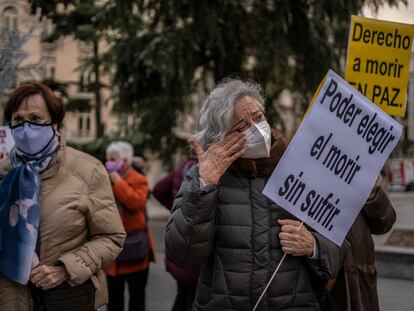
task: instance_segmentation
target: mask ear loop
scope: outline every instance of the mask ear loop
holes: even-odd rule
[[[53,134],[49,141],[48,142],[44,147],[44,148],[37,153],[35,154],[38,154],[44,151],[51,143],[55,137],[55,136],[59,138],[60,138],[56,133],[55,128],[54,130],[53,124],[46,124],[43,126],[50,126],[52,128]],[[50,152],[52,153],[48,154],[49,155],[54,152]]]
[[[251,311],[255,311],[260,303],[266,292],[271,284],[273,280],[280,268],[282,264],[286,257],[287,253],[284,253],[284,254],[277,266],[274,272],[259,298],[254,307]],[[300,230],[302,227],[304,223],[302,221],[301,223],[298,230]]]

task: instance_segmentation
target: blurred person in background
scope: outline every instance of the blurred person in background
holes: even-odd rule
[[[222,82],[211,91],[201,109],[195,136],[192,141],[199,163],[191,168],[185,178],[173,204],[172,213],[167,223],[165,240],[167,255],[183,265],[202,265],[193,310],[252,310],[284,253],[288,254],[275,280],[270,286],[259,306],[259,310],[319,310],[326,288],[326,282],[340,270],[345,252],[345,247],[340,248],[316,232],[311,231],[294,217],[262,194],[265,185],[287,146],[286,141],[279,133],[272,131],[264,115],[264,99],[259,85],[231,79]]]
[[[145,160],[143,156],[133,156],[131,163],[132,168],[134,169],[141,174],[144,175],[146,174],[146,165]]]
[[[172,311],[190,311],[194,301],[195,293],[200,271],[200,266],[185,266],[178,263],[166,254],[165,259],[166,270],[173,276],[177,283],[177,293]],[[155,184],[152,193],[155,198],[170,211],[173,205],[174,200],[185,176],[191,167],[197,163],[197,158],[191,155],[189,158],[181,163],[172,171]]]
[[[105,278],[102,268],[111,263],[120,251],[125,237],[125,233],[115,203],[106,169],[98,160],[86,154],[66,146],[64,135],[60,130],[65,114],[63,106],[50,89],[42,83],[24,83],[9,95],[4,108],[4,119],[11,129],[15,145],[8,157],[0,160],[0,311],[27,311],[38,310],[57,311],[94,310],[107,302],[107,294]]]
[[[347,235],[346,238],[350,245],[350,250],[346,257],[344,266],[340,271],[335,279],[331,281],[330,287],[332,287],[330,293],[338,311],[364,310],[375,311],[380,311],[377,288],[377,270],[375,264],[375,248],[373,239],[371,234],[384,234],[390,231],[396,220],[396,214],[388,196],[381,186],[383,176],[379,175],[373,190],[370,195],[367,201],[358,215]]]
[[[128,142],[112,142],[106,149],[106,165],[112,185],[112,189],[124,227],[127,233],[124,248],[115,261],[105,269],[107,276],[109,295],[108,311],[120,311],[124,310],[124,294],[125,284],[128,284],[129,296],[129,311],[145,311],[145,288],[147,283],[149,270],[149,262],[155,260],[155,254],[153,240],[151,233],[148,227],[146,208],[148,193],[148,186],[146,177],[132,169],[130,165],[133,157],[133,148]]]

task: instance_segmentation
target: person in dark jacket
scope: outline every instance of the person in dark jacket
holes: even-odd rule
[[[167,224],[165,240],[167,254],[181,264],[202,264],[193,310],[199,311],[216,310],[252,310],[284,253],[288,254],[275,279],[256,310],[320,310],[320,295],[328,279],[336,275],[343,262],[345,245],[340,248],[319,234],[304,226],[290,214],[264,196],[262,190],[288,144],[278,132],[272,131],[264,115],[264,100],[259,85],[236,80],[226,80],[218,85],[208,96],[201,110],[196,134],[191,141],[197,154],[199,164],[192,167],[186,176],[174,202],[172,213]]]
[[[364,311],[380,311],[379,306],[377,288],[377,272],[375,264],[375,258],[374,243],[371,234],[384,234],[390,231],[396,219],[396,213],[387,195],[380,185],[381,183],[381,176],[379,176],[374,190],[371,194],[348,233],[346,238],[349,242],[351,247],[345,260],[345,265],[338,275],[331,291],[331,295],[338,311],[351,311],[355,310]]]
[[[195,297],[196,288],[200,271],[199,265],[193,266],[183,266],[176,262],[166,254],[165,261],[166,269],[173,276],[177,283],[177,293],[172,310],[173,311],[190,311]],[[152,192],[155,198],[168,209],[171,210],[173,202],[180,187],[184,177],[191,167],[197,163],[197,158],[189,156],[189,158],[181,163],[172,171],[159,181],[157,183],[154,187]]]

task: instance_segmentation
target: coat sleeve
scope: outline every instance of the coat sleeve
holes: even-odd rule
[[[200,188],[198,172],[198,165],[194,165],[190,170],[183,182],[174,202],[173,208],[166,227],[166,233],[165,238],[167,254],[180,263],[186,265],[195,265],[205,263],[209,258],[213,250],[213,246],[216,229],[216,224],[215,217],[218,204],[218,185],[209,185]]]
[[[174,198],[173,199],[172,194],[173,182],[174,172],[171,172],[163,178],[157,182],[152,191],[153,196],[164,206],[171,211],[172,207]]]
[[[345,239],[340,247],[335,244],[320,234],[316,232],[311,232],[314,236],[317,249],[318,249],[318,255],[316,259],[309,258],[305,258],[305,260],[312,273],[318,280],[324,284],[331,278],[335,277],[343,266],[347,253],[350,247],[349,242]]]
[[[83,283],[98,271],[113,261],[122,249],[123,243],[126,235],[116,206],[108,176],[105,169],[102,165],[97,165],[90,181],[88,191],[86,190],[82,199],[82,203],[87,224],[88,236],[88,240],[81,247],[74,251],[66,254],[59,258],[59,262],[63,263],[69,275],[69,281],[71,285],[78,285]]]
[[[367,201],[363,208],[363,214],[372,234],[383,234],[388,232],[392,227],[396,220],[396,214],[394,209],[387,195],[383,189],[380,186],[376,195],[372,200]]]
[[[145,209],[148,195],[148,184],[145,176],[136,173],[133,178],[130,182],[124,179],[119,181],[113,185],[113,191],[116,199],[126,207],[127,209],[132,210]]]

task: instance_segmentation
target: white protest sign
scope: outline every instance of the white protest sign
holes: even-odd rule
[[[350,227],[365,203],[386,160],[396,145],[402,132],[402,126],[366,98],[339,76],[330,70],[316,93],[306,116],[262,192],[272,200],[337,245],[341,245]]]
[[[0,159],[7,157],[10,151],[14,145],[14,141],[11,134],[9,127],[4,126],[0,126]]]

